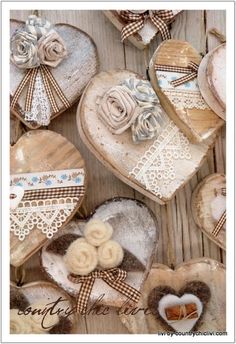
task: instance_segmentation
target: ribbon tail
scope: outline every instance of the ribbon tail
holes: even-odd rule
[[[140,19],[140,20],[130,23],[123,27],[121,33],[121,40],[122,42],[127,38],[132,35],[136,33],[143,28],[144,24],[144,19]]]
[[[225,211],[220,218],[213,231],[212,232],[213,235],[216,236],[217,236],[222,228],[226,221],[226,211]]]
[[[197,76],[197,72],[194,71],[194,72],[188,74],[175,80],[171,81],[171,85],[175,87],[179,86],[184,83],[192,80],[196,78]]]
[[[95,278],[92,278],[88,280],[81,283],[81,287],[79,293],[77,297],[76,306],[77,312],[81,314],[81,315],[85,315],[86,309],[87,311],[87,306],[90,296],[95,280]]]
[[[30,77],[29,81],[29,85],[27,91],[25,105],[25,111],[27,112],[31,110],[32,101],[36,78],[38,72],[38,68],[33,68],[35,69],[31,69]]]
[[[153,15],[149,17],[150,18],[152,22],[158,29],[159,30],[163,41],[166,40],[171,39],[171,35],[167,25],[160,17]]]
[[[121,280],[115,281],[107,280],[106,278],[105,282],[110,286],[115,289],[119,292],[124,295],[129,299],[136,303],[139,301],[141,294],[139,291],[122,281]]]

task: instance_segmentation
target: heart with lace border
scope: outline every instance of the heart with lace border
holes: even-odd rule
[[[186,184],[193,175],[197,172],[204,160],[209,149],[214,143],[213,137],[206,142],[192,144],[187,138],[169,117],[169,113],[164,110],[160,104],[156,105],[159,113],[160,126],[158,134],[151,139],[142,141],[138,144],[133,142],[131,131],[129,128],[118,135],[113,133],[109,128],[101,119],[98,112],[99,103],[110,89],[123,83],[130,80],[135,83],[144,80],[148,86],[148,92],[158,101],[150,83],[139,75],[133,72],[126,70],[113,70],[97,74],[91,81],[86,88],[77,110],[77,123],[80,136],[84,143],[101,163],[102,163],[120,179],[127,184],[158,203],[163,204],[172,199],[177,191]],[[138,104],[137,111],[142,110]],[[135,95],[136,90],[130,92]]]
[[[83,90],[89,81],[98,71],[98,55],[96,46],[93,40],[89,35],[78,28],[69,24],[59,23],[54,25],[55,29],[66,44],[66,48],[68,53],[66,58],[55,68],[50,69],[51,73],[69,102],[71,106],[79,100]],[[21,94],[15,107],[10,111],[17,117],[28,127],[32,129],[36,129],[42,126],[35,121],[25,120],[25,103],[26,97],[25,92]],[[17,88],[24,76],[26,70],[18,69],[11,61],[10,66],[10,95],[13,96]],[[21,29],[25,22],[11,19],[10,24],[10,34],[12,35],[15,30]],[[66,110],[62,102],[58,100],[58,111],[55,113],[50,106],[51,115],[50,120],[58,116]]]
[[[47,130],[35,130],[25,133],[10,150],[10,186],[10,261],[13,266],[20,266],[44,244],[71,219],[80,206],[82,202],[87,184],[87,175],[83,158],[77,148],[64,137],[54,132]]]
[[[74,304],[71,298],[61,289],[49,282],[43,281],[38,281],[17,286],[15,283],[11,282],[10,289],[10,311],[11,333],[24,334],[33,334],[38,333],[43,334],[68,334],[75,333],[77,325],[77,318],[74,312],[67,316],[69,310],[73,310]],[[33,312],[36,316],[34,325],[37,325],[37,332],[35,332],[35,326],[30,327],[32,317],[34,320]],[[51,308],[53,307],[52,314],[55,314],[60,309],[62,310],[55,315],[51,315]],[[24,317],[23,323],[16,320],[20,320]],[[15,329],[14,322],[18,324]],[[17,316],[18,310],[21,315]],[[43,314],[46,314],[43,320]]]
[[[171,118],[192,142],[206,142],[218,133],[220,127],[224,126],[224,121],[208,106],[201,94],[198,83],[198,68],[201,62],[201,55],[193,48],[189,42],[171,39],[163,42],[158,46],[151,59],[149,66],[149,72],[151,83],[158,96],[163,107]]]
[[[156,249],[156,245],[158,238],[158,228],[156,220],[152,212],[142,203],[138,201],[126,198],[115,198],[100,205],[89,219],[99,219],[109,223],[113,228],[112,240],[117,241],[122,247],[124,251],[124,256],[123,260],[119,266],[120,269],[127,272],[127,277],[124,282],[138,290],[140,290],[150,268]],[[78,220],[71,222],[47,244],[42,248],[41,255],[41,266],[51,280],[66,291],[72,296],[76,297],[80,291],[81,285],[71,282],[67,277],[69,273],[65,264],[63,258],[70,244],[77,239],[83,236],[84,227],[87,221]],[[90,297],[90,301],[94,302],[104,295],[100,303],[109,306],[120,307],[126,302],[127,297],[109,286],[101,279],[96,279]]]

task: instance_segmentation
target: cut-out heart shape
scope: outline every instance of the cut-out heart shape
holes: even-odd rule
[[[63,290],[51,283],[43,281],[39,281],[26,284],[20,287],[17,286],[13,283],[11,283],[10,292],[10,334],[70,334],[76,332],[77,322],[77,318],[74,312],[69,313],[74,307],[72,300]],[[16,314],[19,312],[20,315]]]
[[[133,34],[128,37],[129,41],[139,49],[143,49],[150,44],[153,39],[159,33],[159,30],[149,18],[144,21],[144,26],[137,32]],[[120,14],[121,11],[112,10],[103,11],[106,16],[120,32],[122,28],[129,24]],[[173,10],[171,19],[166,16],[164,20],[167,25],[171,24],[175,20],[176,16],[183,12],[180,10]],[[149,10],[136,10],[134,11],[128,11],[132,13],[144,15]],[[163,14],[164,10],[160,10],[161,14],[161,19],[162,21],[164,16]]]
[[[183,332],[194,331],[225,331],[226,327],[226,274],[224,265],[214,260],[206,258],[199,258],[180,264],[173,270],[166,266],[161,264],[154,264],[143,286],[141,299],[137,307],[146,309],[146,314],[141,311],[134,315],[130,315],[120,314],[120,319],[131,333],[152,333],[163,332],[171,330]],[[167,316],[173,319],[169,325],[166,320]],[[177,307],[180,302],[182,307]]]
[[[199,227],[208,237],[212,241],[226,251],[226,223],[222,223],[221,227],[218,232],[215,229],[218,222],[224,213],[226,209],[226,182],[225,175],[221,174],[211,174],[204,179],[198,185],[194,191],[192,195],[191,205],[192,211],[193,216],[196,223]]]
[[[215,113],[211,110],[203,98],[200,92],[197,80],[197,73],[201,58],[199,54],[188,42],[177,40],[166,40],[159,45],[154,54],[150,62],[149,68],[151,83],[157,94],[163,107],[170,117],[187,136],[193,142],[201,142],[206,141],[217,133],[218,130],[225,122]]]
[[[103,98],[107,91],[129,79],[136,80],[143,80],[141,76],[126,70],[101,72],[91,80],[84,93],[77,111],[77,120],[79,132],[83,141],[95,156],[120,179],[146,196],[162,204],[170,200],[181,187],[196,173],[204,159],[208,150],[213,142],[213,137],[206,143],[191,144],[174,123],[169,118],[161,106],[149,82],[147,82],[149,86],[145,97],[149,99],[148,94],[153,95],[154,94],[159,114],[160,126],[158,134],[151,140],[142,141],[138,145],[133,142],[131,133],[129,129],[118,135],[113,134],[98,115],[98,102]]]
[[[66,47],[68,54],[66,58],[56,67],[50,69],[53,76],[71,105],[80,99],[80,97],[84,88],[92,77],[98,72],[98,56],[96,46],[91,37],[87,34],[76,27],[68,24],[55,24],[55,29],[64,41],[66,43]],[[26,125],[32,129],[38,128],[41,126],[35,122],[26,120],[24,111],[26,95],[24,93],[19,98],[17,106],[10,110]],[[10,93],[12,97],[25,74],[25,70],[20,69],[11,63],[10,66]],[[11,26],[10,28],[11,34],[22,27],[24,23],[16,20],[11,20]],[[58,102],[59,111],[54,114],[51,108],[51,115],[50,120],[61,114],[65,109],[62,102]]]
[[[140,290],[151,264],[155,249],[157,237],[157,224],[153,215],[145,205],[137,201],[129,199],[118,198],[106,202],[97,208],[91,219],[99,219],[108,223],[113,227],[113,232],[112,239],[118,242],[124,250],[124,258],[119,268],[128,272],[125,282],[136,289]],[[69,245],[74,241],[83,235],[85,222],[78,221],[70,223],[47,244],[43,247],[41,255],[41,263],[48,276],[61,287],[65,289],[71,296],[77,296],[81,288],[81,284],[76,284],[70,281],[67,277],[69,273],[63,258]],[[102,279],[96,279],[91,294],[91,302],[98,300],[104,293],[101,303],[111,306],[120,307],[128,298],[107,285]],[[135,246],[134,243],[134,236],[135,238]]]
[[[10,208],[13,209],[17,208],[18,205],[21,201],[24,195],[24,188],[20,186],[14,186],[10,188]]]
[[[211,51],[204,57],[200,64],[198,74],[198,82],[201,93],[207,104],[212,108],[215,113],[223,119],[226,120],[226,44],[222,44]]]
[[[23,197],[16,208],[11,210],[10,214],[11,226],[10,246],[11,248],[11,264],[15,266],[19,266],[41,247],[50,238],[62,227],[70,220],[77,210],[82,202],[87,182],[86,173],[84,162],[78,150],[64,137],[54,132],[47,130],[38,130],[25,133],[11,149],[11,187],[21,187],[25,190]]]

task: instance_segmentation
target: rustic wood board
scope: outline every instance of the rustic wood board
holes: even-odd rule
[[[186,285],[186,283],[193,281],[200,281],[206,283],[210,289],[211,295],[202,318],[197,327],[197,331],[226,331],[226,278],[225,267],[218,262],[207,258],[199,258],[201,259],[192,260],[179,265],[173,270],[166,266],[161,264],[154,265],[151,270],[145,283],[142,292],[142,300],[138,306],[141,308],[148,308],[148,297],[150,293],[155,287],[162,286],[167,286],[172,288],[177,291]],[[145,316],[143,312],[141,312],[136,315],[124,315],[120,316],[122,321],[128,328],[131,333],[153,333],[166,331],[166,328],[160,320],[157,320],[154,315],[150,314]]]
[[[68,55],[56,68],[52,68],[51,72],[71,105],[77,102],[84,88],[91,78],[93,76],[97,73],[99,64],[98,59],[97,49],[95,44],[91,37],[76,27],[66,24],[56,24],[55,28],[58,33],[66,44]],[[19,84],[23,78],[25,71],[18,68],[12,63],[10,63],[10,90],[11,96],[13,96]],[[36,122],[32,122],[26,121],[20,110],[24,108],[26,93],[25,92],[21,95],[15,108],[11,109],[12,113],[20,119],[27,126],[32,129],[36,129],[40,127]],[[12,20],[10,29],[11,33],[23,26],[25,22]],[[59,115],[65,110],[62,103],[58,103],[59,110],[56,114],[52,114],[50,118],[51,120]]]
[[[35,131],[30,131],[23,135],[11,149],[10,153],[11,157],[10,166],[11,174],[34,172],[41,172],[77,168],[83,168],[85,173],[85,188],[87,183],[86,171],[83,158],[80,153],[68,140],[54,132],[46,130],[37,130]],[[48,239],[41,231],[37,229],[36,224],[22,242],[12,231],[10,237],[11,264],[15,266],[19,266],[21,265],[42,246],[46,243]],[[83,197],[80,197],[75,208],[71,214],[62,225],[62,227],[72,218],[80,206],[82,202]]]
[[[52,121],[49,128],[64,135],[78,148],[85,158],[88,172],[89,183],[85,199],[83,203],[83,211],[87,216],[98,205],[106,200],[115,196],[131,197],[144,201],[153,211],[157,216],[160,232],[156,261],[169,266],[174,266],[190,259],[205,256],[225,263],[225,253],[214,243],[201,233],[193,219],[190,204],[192,192],[203,178],[213,172],[225,173],[225,127],[221,130],[213,150],[208,153],[207,159],[200,170],[174,198],[166,206],[161,206],[140,194],[122,182],[106,169],[102,165],[85,146],[78,135],[76,124],[76,105]],[[102,70],[110,70],[116,68],[126,68],[146,76],[146,66],[144,62],[144,53],[128,42],[123,46],[120,41],[120,33],[101,11],[64,11],[54,10],[39,11],[39,15],[46,16],[52,23],[63,22],[77,26],[92,36],[97,46]],[[218,10],[198,11],[185,11],[177,17],[171,30],[172,38],[189,41],[198,51],[204,54],[219,45],[218,39],[211,35],[206,35],[207,30],[215,27],[225,35],[225,25],[226,15],[225,11]],[[78,333],[128,333],[127,329],[119,320],[115,311],[108,316],[86,316],[78,329]],[[27,282],[37,281],[39,273],[39,258],[37,253],[24,265]],[[158,34],[149,47],[146,59],[148,63],[161,40]],[[25,20],[31,11],[11,11],[11,18],[16,18],[20,20]]]

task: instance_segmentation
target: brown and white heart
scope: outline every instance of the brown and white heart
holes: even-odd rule
[[[121,40],[123,41],[128,38],[134,45],[140,49],[144,49],[152,40],[158,33],[160,33],[162,40],[168,39],[171,37],[170,33],[169,26],[175,19],[178,14],[183,11],[179,10],[123,10],[117,11],[114,10],[110,11],[104,11],[105,14],[115,26],[119,30],[121,31]]]
[[[10,289],[10,334],[69,334],[75,332],[76,321],[75,314],[68,312],[72,311],[74,306],[69,296],[62,290],[50,283],[41,281],[27,284],[20,287],[18,287],[12,283]]]
[[[157,233],[156,222],[152,214],[144,204],[133,200],[119,198],[107,202],[98,207],[88,222],[72,222],[54,237],[52,241],[43,247],[41,257],[41,265],[51,279],[73,296],[77,296],[77,309],[79,313],[83,313],[89,301],[96,301],[104,294],[101,301],[102,304],[119,307],[128,299],[136,303],[140,297],[139,291],[144,281],[153,257]],[[134,234],[136,238],[136,245],[133,245],[133,238]]]
[[[199,54],[188,42],[176,40],[166,40],[158,46],[151,60],[149,68],[151,81],[152,85],[160,99],[161,104],[171,118],[189,138],[193,142],[203,142],[216,135],[217,131],[225,122],[214,112],[209,107],[202,96],[199,88],[197,79],[198,73],[198,69],[201,59]]]
[[[19,254],[24,256],[30,253],[40,246],[46,240],[51,239],[56,232],[71,218],[78,208],[82,201],[85,192],[86,174],[83,161],[80,154],[73,145],[60,135],[50,131],[34,131],[24,135],[11,150],[11,174],[10,179],[11,193],[10,198],[12,197],[11,201],[10,222],[12,254],[12,264],[21,264],[21,259],[17,262],[13,257]]]
[[[97,53],[96,48],[92,40],[88,35],[77,28],[66,24],[57,24],[53,26],[48,20],[34,15],[30,15],[25,23],[11,20],[11,39],[10,46],[11,50],[10,79],[11,111],[30,128],[37,128],[41,126],[47,126],[51,120],[71,106],[79,97],[83,89],[91,78],[97,71]]]
[[[198,323],[204,312],[211,295],[209,287],[205,283],[198,281],[191,281],[177,293],[171,287],[165,286],[160,286],[153,289],[148,298],[148,305],[153,314],[171,328],[178,332],[188,332],[196,328]]]
[[[83,141],[95,156],[119,178],[148,197],[162,204],[170,200],[179,188],[185,184],[199,168],[213,140],[203,143],[192,144],[169,117],[169,113],[165,112],[149,81],[134,73],[126,70],[115,71],[103,72],[94,77],[86,89],[77,111],[78,129]]]

